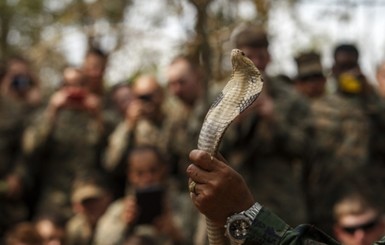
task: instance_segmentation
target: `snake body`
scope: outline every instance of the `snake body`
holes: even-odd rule
[[[207,113],[200,132],[198,140],[198,149],[203,150],[209,153],[213,156],[217,153],[220,143],[225,131],[232,121],[250,105],[251,105],[258,96],[262,90],[263,82],[261,74],[252,61],[239,49],[233,49],[231,53],[232,73],[231,78],[211,106]],[[221,245],[225,243],[223,229],[215,226],[210,220],[206,218],[208,239],[210,245]]]

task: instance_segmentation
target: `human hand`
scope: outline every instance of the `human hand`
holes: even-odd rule
[[[82,103],[81,103],[83,107],[91,113],[91,115],[95,116],[99,116],[101,112],[101,102],[99,97],[93,94],[89,93],[85,95],[85,97]]]
[[[131,196],[126,197],[124,201],[124,207],[122,215],[122,218],[125,224],[130,225],[134,225],[139,213],[138,212],[138,206],[135,197],[131,195]]]
[[[67,97],[68,97],[67,93],[64,91],[60,90],[56,92],[51,96],[48,106],[50,108],[56,112],[58,110],[62,108],[66,105],[67,101]]]
[[[52,95],[49,101],[48,106],[46,110],[47,117],[48,117],[50,121],[54,122],[58,113],[58,111],[66,106],[67,100],[67,94],[65,91],[59,90]]]
[[[221,156],[221,159],[213,158],[206,152],[201,150],[193,150],[190,154],[190,159],[193,163],[188,166],[187,173],[190,178],[189,183],[192,181],[196,182],[195,192],[191,194],[191,198],[194,204],[198,209],[202,213],[212,221],[221,226],[225,224],[227,217],[235,213],[240,212],[249,208],[254,204],[254,199],[242,176],[225,163],[225,161]]]
[[[125,117],[127,124],[132,125],[136,124],[137,121],[141,118],[143,109],[143,105],[141,101],[137,100],[133,100],[127,107]]]

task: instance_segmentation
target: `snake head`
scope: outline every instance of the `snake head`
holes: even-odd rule
[[[255,70],[255,66],[253,62],[248,58],[242,50],[238,49],[233,49],[231,52],[231,59],[233,70],[238,70],[236,71],[245,70]]]

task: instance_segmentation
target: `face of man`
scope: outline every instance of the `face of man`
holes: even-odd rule
[[[144,76],[138,78],[133,84],[132,91],[136,101],[140,104],[142,116],[146,118],[156,118],[162,110],[162,106],[164,98],[162,89],[157,81],[155,77],[151,76],[144,75]]]
[[[168,83],[168,88],[171,94],[179,98],[184,104],[189,105],[193,105],[199,95],[200,91],[200,85],[201,81],[199,81],[199,75],[193,71],[190,65],[186,60],[181,59],[170,65],[167,71]]]
[[[336,54],[334,64],[332,69],[333,71],[334,76],[338,77],[341,74],[345,72],[347,72],[358,67],[358,58],[356,55],[356,54],[348,52],[341,51]]]
[[[87,81],[87,84],[92,92],[99,92],[99,91],[103,86],[103,79],[106,66],[106,60],[103,58],[99,56],[91,54],[87,55],[84,62],[82,71]]]
[[[140,152],[136,152],[130,156],[129,161],[128,178],[131,184],[136,188],[144,188],[149,187],[160,184],[163,178],[164,170],[162,163],[160,163],[155,153],[149,150],[149,151]]]
[[[320,96],[323,95],[325,88],[326,78],[322,75],[324,74],[314,74],[314,75],[298,78],[295,84],[296,89],[301,93],[306,96],[310,98],[315,98]]]
[[[70,107],[75,106],[75,108],[82,104],[86,96],[87,91],[81,71],[74,69],[69,68],[64,71],[63,77],[64,79],[61,90],[65,92],[67,94],[68,104]]]
[[[371,210],[361,214],[352,214],[346,215],[340,218],[337,223],[334,227],[334,231],[337,239],[344,245],[369,245],[378,240],[385,234],[385,225],[384,218],[379,216],[375,211]]]

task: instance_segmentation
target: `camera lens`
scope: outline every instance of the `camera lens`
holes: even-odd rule
[[[30,88],[32,84],[32,81],[30,77],[26,75],[15,75],[11,83],[11,85],[14,89],[19,90],[26,90]]]

